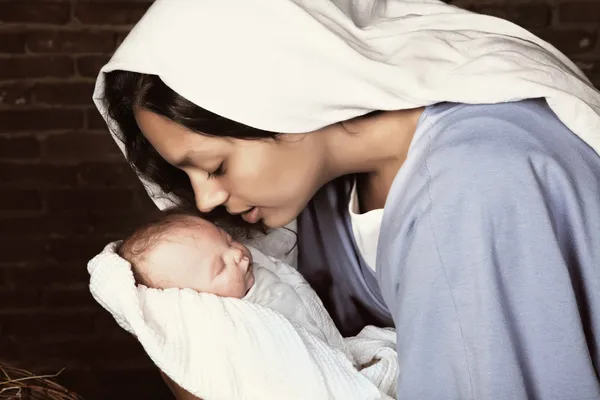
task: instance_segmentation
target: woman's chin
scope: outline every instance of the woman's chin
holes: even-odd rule
[[[272,215],[264,215],[261,221],[264,225],[270,229],[276,229],[284,227],[290,223],[297,218],[297,215],[290,216],[276,215],[278,216]]]

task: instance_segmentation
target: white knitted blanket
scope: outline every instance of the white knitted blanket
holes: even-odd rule
[[[255,263],[274,272],[295,291],[305,309],[297,315],[309,314],[312,326],[307,326],[305,321],[291,320],[271,308],[241,299],[220,297],[187,289],[151,289],[144,286],[136,286],[130,264],[115,253],[116,243],[111,243],[98,255],[89,262],[90,289],[93,296],[115,319],[122,328],[135,335],[155,364],[181,387],[203,399],[254,399],[323,400],[328,399],[361,400],[394,398],[395,387],[398,371],[395,348],[395,331],[368,327],[355,338],[343,339],[318,297],[296,270],[251,248]]]

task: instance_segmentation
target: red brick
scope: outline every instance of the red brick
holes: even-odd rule
[[[112,316],[106,310],[105,312],[101,312],[93,316],[93,321],[96,332],[102,336],[111,336],[118,335],[123,336],[124,333],[126,333],[116,322]]]
[[[20,263],[38,261],[42,261],[47,253],[47,245],[44,240],[34,239],[21,239],[13,238],[7,235],[0,242],[0,264],[13,263]],[[20,273],[24,274],[25,272],[18,269],[15,270],[3,269],[3,271],[6,275],[8,280],[11,281],[12,273]],[[19,282],[29,282],[30,278],[29,274],[27,274],[27,279],[20,279]]]
[[[34,190],[0,190],[0,210],[25,211],[33,211],[42,209],[42,203],[40,193]]]
[[[81,183],[93,186],[112,187],[136,187],[141,185],[134,172],[130,166],[124,162],[118,163],[88,163],[81,166],[80,173]]]
[[[579,67],[584,73],[596,88],[599,89],[600,87],[600,62],[591,60],[574,60]]]
[[[110,210],[127,210],[132,208],[132,194],[129,190],[117,189],[105,189],[101,190],[83,189],[78,190],[51,190],[46,195],[46,200],[49,212],[60,212]]]
[[[17,217],[15,216],[0,218],[0,232],[9,232],[13,238],[19,236],[29,238],[70,237],[81,235],[88,235],[92,232],[95,219],[88,215],[56,215],[35,216],[25,216]]]
[[[142,366],[148,366],[148,357],[137,340],[128,334],[122,337],[110,338],[79,337],[64,339],[58,338],[54,340],[26,340],[3,340],[0,344],[7,349],[3,354],[4,358],[22,359],[26,362],[35,362],[35,358],[47,360],[54,359],[67,363],[74,361],[85,361],[83,365],[96,365],[135,360]]]
[[[550,43],[561,51],[567,55],[570,55],[589,52],[589,51],[593,50],[598,40],[598,33],[594,31],[579,29],[573,29],[571,30],[545,30],[538,33],[538,36]]]
[[[13,186],[26,187],[61,186],[70,186],[77,184],[77,168],[73,167],[38,164],[28,164],[0,162],[0,186],[9,185]]]
[[[37,103],[52,105],[93,105],[92,98],[94,84],[90,82],[81,82],[69,83],[65,82],[63,83],[57,83],[37,84],[33,90],[34,102]]]
[[[103,55],[87,55],[78,57],[76,61],[77,69],[80,76],[87,77],[96,78],[102,66],[104,66],[109,60],[111,56]]]
[[[145,222],[149,221],[150,217],[153,213],[142,214],[137,212],[133,213],[116,212],[109,214],[93,216],[93,230],[96,235],[104,234],[117,236],[123,238],[131,234],[138,227]]]
[[[143,188],[136,192],[136,207],[143,212],[150,213],[157,212],[157,207]]]
[[[589,64],[589,67],[584,71],[593,83],[595,84],[596,88],[600,88],[600,59],[599,59],[587,64]]]
[[[75,18],[84,24],[107,25],[129,25],[134,24],[140,19],[152,2],[151,1],[145,2],[106,1],[98,2],[86,2],[80,1],[76,4],[75,13]]]
[[[592,60],[587,60],[583,59],[583,60],[575,58],[573,60],[578,67],[588,76],[593,73],[594,68],[596,63]]]
[[[74,74],[74,62],[72,58],[68,56],[39,56],[25,55],[23,56],[16,56],[0,58],[0,80],[5,79],[26,79],[52,77],[60,78],[64,77],[68,77]]]
[[[91,308],[95,309],[99,307],[98,303],[93,298],[87,286],[73,289],[51,289],[42,291],[40,302],[49,309],[64,308],[76,309],[87,308]]]
[[[0,31],[0,53],[24,53],[25,51],[26,35],[22,32],[16,32]]]
[[[0,105],[17,106],[22,106],[29,105],[31,101],[32,84],[25,82],[17,82],[19,83],[0,84]]]
[[[43,149],[44,159],[51,161],[67,162],[72,161],[77,162],[111,160],[123,160],[122,156],[116,144],[108,134],[97,134],[69,133],[61,135],[53,135],[43,142]]]
[[[27,40],[27,46],[30,51],[38,53],[66,53],[70,54],[79,53],[109,53],[115,50],[116,35],[112,32],[66,31],[45,31],[43,32],[34,32],[29,34]]]
[[[110,238],[84,238],[52,239],[48,241],[49,250],[48,251],[50,260],[60,263],[72,263],[77,265],[85,271],[86,265],[89,260],[102,251],[103,248],[114,239]],[[86,281],[90,278],[86,277]]]
[[[125,33],[118,34],[117,37],[117,46],[121,46],[119,45],[125,40],[128,35],[129,32],[123,32]]]
[[[37,312],[31,313],[6,314],[1,316],[1,323],[3,335],[15,335],[21,337],[34,337],[39,336],[42,331],[44,335],[83,335],[93,333],[93,325],[89,314],[85,312],[74,312],[70,313],[60,312]]]
[[[121,394],[123,399],[143,399],[143,398],[156,400],[159,399],[172,399],[172,394],[168,397],[162,397],[167,386],[162,382],[157,368],[153,368],[145,371],[134,371],[120,370],[106,371],[104,379],[108,379],[117,387],[124,388]]]
[[[21,22],[30,23],[66,24],[69,20],[70,13],[69,2],[65,1],[26,1],[4,0],[0,2],[0,22],[17,23]]]
[[[592,82],[593,85],[599,90],[600,90],[600,72],[597,72],[590,74],[589,77]]]
[[[600,3],[597,1],[566,1],[558,6],[558,13],[560,22],[575,23],[588,23],[597,25],[600,20]]]
[[[108,131],[107,125],[105,121],[102,117],[99,111],[96,108],[87,110],[86,117],[87,121],[86,128],[91,131]]]
[[[7,310],[28,309],[38,307],[40,304],[40,294],[38,290],[31,289],[22,287],[17,289],[0,289],[0,311]]]
[[[6,266],[2,266],[1,268],[0,266],[0,290],[6,290],[11,289],[11,286],[9,281],[8,280],[6,272],[4,271],[7,267]],[[0,258],[0,263],[2,262]],[[1,304],[0,306],[0,311],[1,309]]]
[[[5,132],[10,133],[14,132],[60,130],[77,129],[83,127],[83,113],[79,110],[57,109],[42,109],[22,110],[0,110],[0,133]]]
[[[40,288],[46,290],[50,287],[71,287],[74,285],[88,284],[89,278],[85,264],[78,263],[74,265],[64,263],[57,265],[56,262],[50,262],[45,258],[48,253],[48,249],[44,249],[45,241],[38,240],[27,244],[32,251],[40,253],[40,257],[29,257],[32,258],[42,258],[44,263],[33,266],[6,267],[0,268],[0,272],[4,273],[6,281],[16,287]],[[4,255],[0,255],[0,262],[2,262]],[[19,243],[14,240],[13,243]]]
[[[527,29],[538,28],[542,28],[549,25],[551,20],[551,10],[549,5],[545,4],[521,4],[517,5],[507,4],[499,4],[495,5],[489,4],[477,4],[467,8],[478,13],[494,16],[508,20]]]
[[[17,138],[0,138],[0,159],[34,159],[40,157],[40,144],[36,139],[28,137],[21,137]]]

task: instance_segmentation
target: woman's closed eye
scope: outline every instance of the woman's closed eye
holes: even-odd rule
[[[224,161],[220,163],[220,164],[217,168],[217,169],[212,172],[210,172],[208,173],[208,177],[209,179],[222,176],[224,175],[226,171],[225,168],[225,163]]]

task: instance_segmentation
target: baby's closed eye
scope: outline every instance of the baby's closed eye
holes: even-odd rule
[[[221,261],[216,265],[215,270],[215,276],[216,276],[223,272],[225,268],[225,264],[223,260],[219,260]]]

